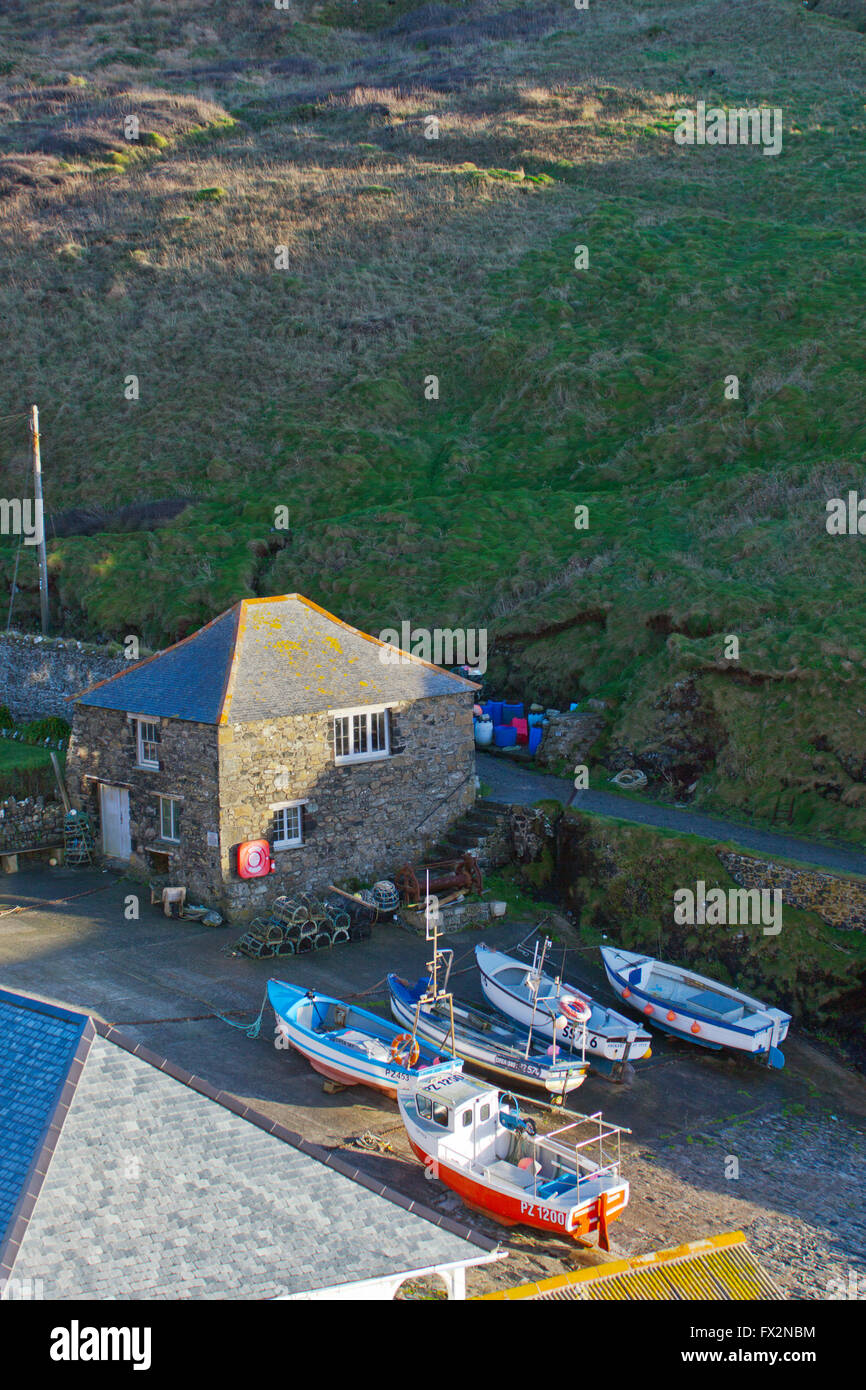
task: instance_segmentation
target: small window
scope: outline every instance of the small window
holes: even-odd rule
[[[301,845],[303,841],[303,825],[302,802],[275,808],[275,823],[273,849],[282,849]]]
[[[432,1118],[433,1122],[445,1128],[449,1128],[449,1110],[448,1106],[439,1102],[433,1102]]]
[[[490,1113],[490,1103],[486,1103],[480,1107],[479,1118],[480,1122],[483,1122],[489,1119]]]
[[[472,1110],[470,1106],[462,1112],[462,1126],[466,1127],[472,1123]]]
[[[180,801],[176,798],[160,796],[159,800],[160,806],[160,835],[162,840],[174,843],[180,843]]]
[[[386,757],[390,755],[390,744],[388,711],[384,709],[363,711],[333,717],[333,735],[335,760],[339,763]]]
[[[159,769],[158,744],[159,740],[158,726],[155,722],[139,719],[137,723],[137,760],[140,767]]]
[[[430,1098],[421,1094],[416,1094],[416,1103],[418,1114],[425,1119],[430,1119],[432,1115],[432,1102]]]

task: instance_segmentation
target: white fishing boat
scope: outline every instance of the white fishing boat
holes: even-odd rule
[[[781,1068],[785,1062],[779,1047],[787,1035],[791,1015],[761,1002],[731,987],[677,966],[661,962],[651,957],[615,947],[601,947],[601,952],[607,976],[614,991],[651,1025],[704,1047],[717,1050],[724,1048],[759,1056],[771,1067]]]
[[[428,1177],[442,1181],[469,1205],[505,1225],[520,1224],[581,1240],[595,1233],[602,1248],[609,1249],[608,1224],[622,1215],[628,1202],[629,1186],[620,1173],[620,1135],[631,1131],[604,1122],[600,1114],[576,1117],[549,1133],[538,1134],[533,1120],[523,1117],[516,1098],[463,1076],[444,1081],[425,1081],[398,1091],[398,1104],[411,1147],[427,1169]]]
[[[438,952],[438,958],[445,971],[441,994],[435,987],[432,975],[422,976],[414,986],[392,973],[387,977],[392,1013],[397,1022],[439,1049],[447,1048],[460,1056],[467,1065],[502,1078],[512,1084],[545,1091],[554,1102],[560,1102],[583,1083],[587,1071],[582,1030],[578,1029],[578,1046],[572,1050],[533,1034],[490,1010],[455,1000],[447,993],[454,952],[447,949]]]
[[[600,1004],[575,986],[550,976],[543,971],[545,945],[539,958],[538,946],[531,964],[521,962],[506,954],[479,944],[475,949],[484,994],[495,1007],[525,1028],[532,1026],[537,1033],[552,1040],[554,1036],[563,1047],[573,1046],[581,1028],[586,1030],[586,1061],[607,1074],[620,1075],[625,1064],[651,1057],[651,1035],[619,1013]]]
[[[309,1061],[313,1068],[326,1078],[342,1085],[365,1084],[395,1099],[399,1085],[421,1081],[428,1077],[448,1080],[462,1070],[462,1060],[450,1053],[443,1054],[378,1016],[326,995],[272,979],[267,984],[268,997],[275,1014],[278,1034]]]

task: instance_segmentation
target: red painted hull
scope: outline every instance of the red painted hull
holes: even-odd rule
[[[468,1175],[433,1159],[409,1136],[410,1145],[418,1158],[443,1182],[460,1196],[468,1206],[480,1211],[504,1225],[524,1225],[581,1240],[597,1231],[606,1240],[606,1225],[622,1215],[627,1203],[627,1189],[615,1190],[608,1195],[606,1213],[601,1213],[601,1198],[591,1199],[575,1211],[573,1225],[567,1229],[564,1223],[565,1213],[557,1213],[532,1199],[531,1193],[524,1201],[474,1180]]]
[[[303,1056],[313,1069],[330,1080],[346,1086],[364,1086],[385,1095],[395,1101],[397,1097],[397,1088],[377,1084],[371,1080],[358,1078],[358,1076],[343,1072],[322,1062],[295,1048],[299,1055]]]

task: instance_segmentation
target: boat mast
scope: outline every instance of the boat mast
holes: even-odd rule
[[[529,1058],[531,1045],[534,1020],[547,945],[547,937],[545,941],[540,962],[536,971],[535,967],[537,958],[538,944],[536,940],[533,963],[533,973],[530,977],[533,981],[532,1006],[525,1055],[525,1061]]]
[[[446,1046],[450,1041],[450,1053],[456,1056],[456,1042],[453,1003],[453,997],[447,988],[450,969],[449,965],[444,987],[440,990],[438,981],[439,961],[440,954],[438,946],[439,924],[438,900],[436,911],[431,920],[430,874],[428,868],[426,876],[425,911],[425,939],[433,942],[433,958],[427,964],[431,986],[420,996],[416,1006],[412,1038],[416,1038],[421,1009],[426,1004],[432,1005],[443,1002],[448,1004],[450,1024],[449,1033],[446,1037]]]

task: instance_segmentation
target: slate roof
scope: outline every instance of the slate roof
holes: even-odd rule
[[[408,654],[400,663],[382,661],[383,642],[348,625],[299,594],[242,601],[185,640],[72,697],[83,704],[156,717],[170,717],[209,724],[243,723],[326,710],[408,701],[478,688],[475,684]]]
[[[9,1228],[52,1119],[87,1020],[84,1016],[72,1014],[35,1000],[0,991],[0,1244]]]
[[[497,1247],[460,1224],[416,1204],[357,1171],[345,1159],[311,1144],[232,1097],[224,1096],[99,1022],[88,1021],[92,1034],[86,1058],[40,1185],[34,1187],[29,1209],[0,1250],[0,1277],[42,1280],[46,1299],[269,1298],[451,1263],[475,1263]]]

